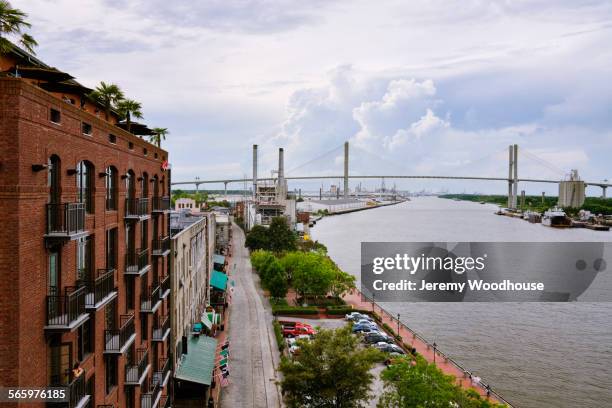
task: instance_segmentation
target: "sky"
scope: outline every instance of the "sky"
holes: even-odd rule
[[[350,141],[350,174],[463,175],[506,177],[509,144],[519,144],[519,177],[560,179],[574,167],[586,181],[612,180],[612,2],[587,0],[486,1],[482,0],[341,1],[329,0],[176,1],[150,0],[12,0],[12,4],[29,14],[33,34],[39,43],[37,55],[49,64],[70,73],[90,88],[102,81],[118,83],[128,97],[142,102],[146,124],[171,130],[164,146],[169,151],[174,181],[251,177],[251,146],[258,143],[260,152],[259,175],[268,175],[277,165],[277,149],[284,146],[288,175],[342,175],[342,143]],[[398,189],[504,193],[507,187],[503,182],[396,181]],[[534,195],[544,190],[554,194],[553,186],[523,182],[519,187]],[[318,191],[321,181],[289,185]],[[377,187],[381,181],[362,182],[365,187]],[[599,195],[601,190],[589,187],[588,194]],[[323,181],[324,188],[338,181]]]

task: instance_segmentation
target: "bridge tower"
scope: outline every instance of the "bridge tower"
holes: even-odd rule
[[[513,209],[517,207],[517,199],[518,177],[518,144],[509,145],[509,163],[508,186],[508,200],[507,207]]]
[[[344,198],[348,200],[349,194],[349,143],[347,140],[344,144]]]

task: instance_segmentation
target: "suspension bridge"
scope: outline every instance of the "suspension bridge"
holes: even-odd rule
[[[554,173],[559,174],[559,178],[519,177],[518,170],[519,149],[517,144],[508,146],[508,173],[504,176],[453,175],[426,174],[422,175],[412,174],[385,173],[379,174],[350,174],[349,169],[349,142],[345,143],[293,169],[286,174],[284,170],[284,150],[279,148],[279,163],[278,168],[271,177],[258,177],[258,146],[253,144],[253,170],[252,177],[234,177],[211,179],[201,179],[197,177],[193,180],[172,182],[172,186],[185,185],[195,185],[197,190],[200,185],[211,184],[223,184],[226,192],[228,184],[243,183],[251,183],[255,192],[257,182],[277,182],[281,180],[289,180],[298,181],[331,179],[336,180],[343,180],[343,196],[347,199],[350,193],[349,186],[349,180],[366,180],[370,179],[389,180],[397,179],[430,180],[462,180],[485,181],[498,181],[508,183],[509,204],[516,203],[518,183],[539,183],[558,184],[564,180],[564,176],[568,173],[549,162],[524,149],[520,151],[523,157],[545,167]],[[302,169],[317,162],[337,154],[339,150],[343,150],[343,174],[305,175],[294,175],[295,171]],[[601,181],[584,181],[585,186],[592,186],[602,188],[602,197],[606,198],[606,189],[612,185],[606,180]],[[377,161],[387,160],[367,151],[361,150]]]

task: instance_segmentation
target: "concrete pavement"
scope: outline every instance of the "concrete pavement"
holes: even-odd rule
[[[228,266],[233,270],[230,277],[235,283],[230,312],[228,333],[230,341],[230,385],[222,390],[220,406],[225,408],[246,407],[281,407],[280,389],[276,384],[278,377],[275,369],[280,361],[272,324],[272,315],[269,305],[262,298],[257,275],[252,271],[248,251],[244,246],[245,234],[240,228],[233,224],[232,229],[233,265]]]

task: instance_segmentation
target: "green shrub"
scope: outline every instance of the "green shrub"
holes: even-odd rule
[[[274,319],[273,325],[276,339],[279,351],[281,352],[283,351],[285,347],[285,343],[284,338],[282,332],[282,328],[279,322],[275,320]]]
[[[314,315],[318,314],[318,308],[310,306],[306,307],[292,306],[276,306],[272,305],[272,311],[273,315]]]

